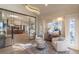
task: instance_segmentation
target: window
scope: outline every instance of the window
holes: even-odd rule
[[[48,23],[48,26],[49,30],[54,31],[59,31],[60,30],[61,32],[62,28],[62,22],[54,21],[50,23]]]
[[[72,44],[75,40],[75,19],[71,19],[69,25],[69,33],[70,37],[69,35],[70,39],[70,43]]]

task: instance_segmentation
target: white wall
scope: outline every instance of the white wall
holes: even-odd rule
[[[69,45],[71,46],[67,45],[70,47],[74,49],[79,49],[79,11],[73,11],[75,12],[71,12],[67,13],[69,12],[65,13],[61,13],[63,14],[59,13],[58,14],[56,13],[55,15],[53,14],[46,16],[42,17],[44,16],[41,17],[44,22],[43,23],[43,27],[45,28],[44,31],[45,32],[47,28],[47,23],[52,21],[54,19],[58,17],[65,17],[64,20],[65,21],[64,26],[65,24],[65,30],[64,28],[65,32],[65,37],[68,42],[69,40],[69,22],[70,18],[74,18],[76,21],[76,38],[74,44]],[[67,42],[67,44],[68,44],[68,43]]]
[[[52,20],[57,18],[58,17],[63,17],[67,15],[69,15],[78,14],[79,12],[78,8],[77,10],[73,9],[75,10],[63,11],[61,12],[59,11],[52,13],[52,11],[50,15],[49,13],[46,17],[45,15],[39,17],[41,17],[41,21],[42,20],[45,22],[42,24],[45,24],[45,26],[42,26],[45,28],[44,33],[46,31],[47,27],[47,23],[51,22]]]

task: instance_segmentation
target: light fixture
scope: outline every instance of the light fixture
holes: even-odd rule
[[[48,5],[49,4],[45,4],[46,8]]]
[[[62,17],[58,17],[57,20],[59,21],[63,21],[63,18]]]
[[[39,14],[40,14],[40,10],[37,8],[27,4],[26,6],[25,4],[26,9],[34,13]]]
[[[17,18],[19,17],[15,15],[10,15],[9,17]]]

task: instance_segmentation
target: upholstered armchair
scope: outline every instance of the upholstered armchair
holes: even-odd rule
[[[64,37],[58,37],[56,38],[52,38],[52,43],[53,47],[57,50],[56,51],[60,52],[65,51],[67,51],[67,43]]]
[[[43,34],[41,35],[36,35],[36,39],[35,39],[37,46],[37,48],[41,49],[45,48],[45,43],[47,42],[45,42]]]

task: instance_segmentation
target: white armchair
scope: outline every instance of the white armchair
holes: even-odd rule
[[[54,38],[52,39],[52,43],[53,47],[57,50],[56,51],[62,52],[63,51],[67,51],[67,45],[66,40],[62,37],[56,37],[58,38]]]

